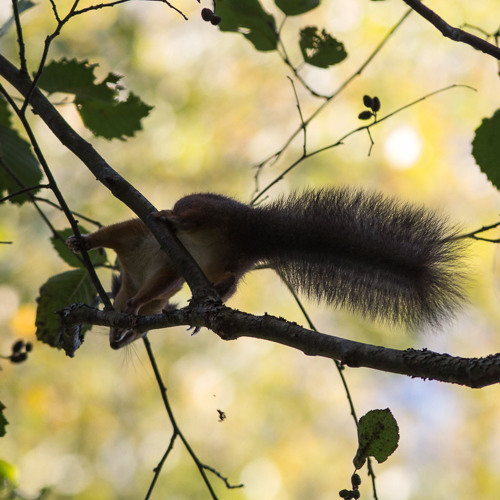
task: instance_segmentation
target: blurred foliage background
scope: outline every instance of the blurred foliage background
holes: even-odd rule
[[[190,18],[186,21],[163,3],[138,1],[90,13],[73,20],[54,43],[51,58],[75,57],[99,64],[99,74],[122,73],[126,87],[155,108],[144,121],[144,130],[128,141],[94,139],[82,126],[72,106],[59,100],[59,109],[78,131],[90,140],[114,168],[160,208],[168,208],[184,193],[213,190],[248,201],[255,186],[255,165],[279,148],[300,123],[288,70],[276,53],[258,53],[241,35],[224,33],[200,18],[198,3],[184,0],[174,4]],[[16,466],[19,490],[31,497],[48,485],[52,499],[143,499],[154,469],[169,444],[171,429],[141,343],[119,352],[109,350],[106,329],[94,327],[74,360],[34,340],[35,301],[39,286],[64,267],[49,243],[50,233],[29,204],[21,207],[0,206],[0,240],[14,243],[0,246],[0,353],[8,354],[15,339],[31,340],[36,344],[28,362],[17,366],[2,362],[0,397],[10,424],[0,443],[0,458]],[[245,489],[229,490],[214,477],[219,498],[259,500],[334,499],[349,483],[356,446],[356,432],[343,389],[332,361],[310,358],[286,348],[252,340],[224,342],[205,329],[195,336],[182,328],[152,332],[150,336],[180,426],[202,460]],[[359,125],[363,93],[380,97],[383,115],[439,88],[454,84],[471,85],[477,92],[460,87],[431,98],[373,128],[374,149],[365,133],[352,136],[341,146],[307,160],[268,193],[273,197],[300,187],[351,184],[375,189],[444,210],[469,231],[499,220],[499,195],[477,168],[470,153],[474,129],[498,108],[500,91],[497,63],[491,58],[447,39],[413,13],[364,71],[316,118],[308,134],[310,149],[329,144]],[[500,395],[498,386],[474,390],[361,369],[345,370],[359,416],[374,408],[391,408],[400,426],[400,449],[385,463],[375,468],[379,498],[389,500],[497,498],[500,487]],[[306,304],[319,330],[356,340],[398,348],[421,347],[462,356],[483,356],[499,350],[498,251],[494,245],[477,242],[470,246],[471,304],[445,331],[419,336],[396,332],[314,304]],[[312,13],[288,20],[282,35],[292,61],[299,62],[298,29],[309,24],[323,27],[345,44],[349,58],[327,71],[304,66],[302,76],[317,91],[331,93],[353,74],[407,9],[403,2],[327,1]],[[33,116],[33,125],[61,188],[73,209],[107,224],[132,216]],[[306,324],[290,295],[274,274],[261,270],[250,274],[229,305],[258,314],[266,312]],[[208,494],[187,452],[178,444],[165,466],[153,497],[172,500],[207,498]],[[436,1],[431,5],[453,26],[468,22],[492,33],[498,26],[498,2]],[[46,35],[55,28],[50,2],[40,2],[22,16],[29,64],[35,70]],[[263,171],[258,182],[262,187],[301,154],[301,135],[281,160]],[[321,103],[296,84],[305,117]],[[15,59],[17,48],[13,30],[0,40],[1,52]],[[44,208],[59,230],[67,226],[57,209]],[[0,23],[10,15],[10,1],[0,3]],[[362,498],[371,497],[369,480],[363,473]],[[271,1],[262,4],[280,18]],[[56,1],[61,10],[72,1]],[[228,416],[219,423],[218,408]]]

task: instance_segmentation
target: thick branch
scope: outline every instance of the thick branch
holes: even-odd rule
[[[469,45],[476,49],[485,53],[499,60],[500,60],[500,48],[480,38],[461,29],[451,26],[443,19],[419,0],[403,0],[404,2],[433,25],[446,37],[454,41],[461,42]]]
[[[312,331],[270,315],[256,316],[234,310],[223,305],[195,307],[189,307],[160,315],[137,317],[132,318],[124,313],[103,312],[85,305],[75,305],[60,312],[64,327],[69,329],[76,324],[85,323],[107,326],[132,327],[132,322],[135,329],[145,331],[157,328],[185,325],[209,328],[225,340],[232,340],[242,337],[250,337],[271,341],[297,349],[311,356],[319,356],[337,360],[351,367],[366,367],[382,371],[479,388],[500,382],[500,354],[490,355],[484,358],[464,358],[422,350],[408,349],[404,351],[362,343]]]
[[[73,130],[50,102],[36,87],[29,99],[34,113],[40,116],[58,139],[84,163],[100,182],[104,184],[113,194],[135,212],[145,223],[180,270],[193,293],[195,300],[209,297],[218,300],[218,296],[194,260],[181,244],[175,235],[169,231],[163,223],[150,216],[156,211],[155,207],[140,193],[114,170],[108,164],[89,143]],[[20,71],[0,54],[0,75],[14,87],[24,98],[28,95],[32,86],[32,81],[28,76]]]

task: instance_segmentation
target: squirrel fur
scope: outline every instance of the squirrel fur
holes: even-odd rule
[[[197,262],[224,302],[235,292],[238,281],[246,273],[262,263],[274,269],[295,289],[309,297],[349,310],[369,319],[402,325],[412,329],[438,325],[450,318],[464,300],[464,287],[462,255],[463,239],[457,238],[458,229],[435,212],[388,198],[379,193],[347,188],[331,188],[296,193],[262,206],[252,207],[227,197],[210,193],[189,195],[179,200],[172,209],[158,212]],[[184,280],[172,262],[140,219],[134,219],[105,227],[82,238],[86,249],[105,247],[115,251],[122,267],[121,279],[117,282],[114,304],[115,310],[143,315],[155,314],[169,308],[169,299],[182,288]],[[111,329],[110,340],[112,348],[118,348],[144,335],[133,330]],[[81,243],[73,236],[66,242],[72,250],[79,251]]]

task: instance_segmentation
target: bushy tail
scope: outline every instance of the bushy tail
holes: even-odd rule
[[[266,208],[276,218],[272,226],[276,229],[273,240],[276,246],[269,249],[268,258],[271,267],[276,268],[293,287],[309,296],[352,311],[370,319],[404,325],[412,329],[438,325],[450,318],[464,301],[464,286],[465,282],[463,262],[464,239],[455,238],[459,229],[435,212],[387,198],[380,194],[342,188],[332,188],[316,191],[307,191],[278,201]]]

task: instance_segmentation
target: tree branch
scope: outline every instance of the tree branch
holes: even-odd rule
[[[500,48],[478,37],[459,28],[453,27],[450,25],[436,13],[425,5],[419,0],[403,0],[404,2],[439,30],[442,34],[444,36],[454,41],[461,42],[469,45],[475,49],[487,54],[499,60],[500,60]]]
[[[477,388],[500,382],[500,353],[481,358],[464,358],[433,352],[426,349],[420,350],[411,349],[400,350],[367,344],[313,331],[270,315],[256,316],[232,309],[222,304],[215,306],[192,306],[158,315],[132,317],[123,313],[99,311],[83,304],[77,304],[60,311],[63,327],[69,330],[77,324],[85,323],[126,328],[132,326],[139,331],[148,331],[154,329],[184,325],[208,328],[213,331],[223,340],[234,340],[241,337],[249,337],[270,341],[299,350],[310,356],[319,356],[340,361],[343,364],[352,367],[365,367],[387,372],[451,383]]]

